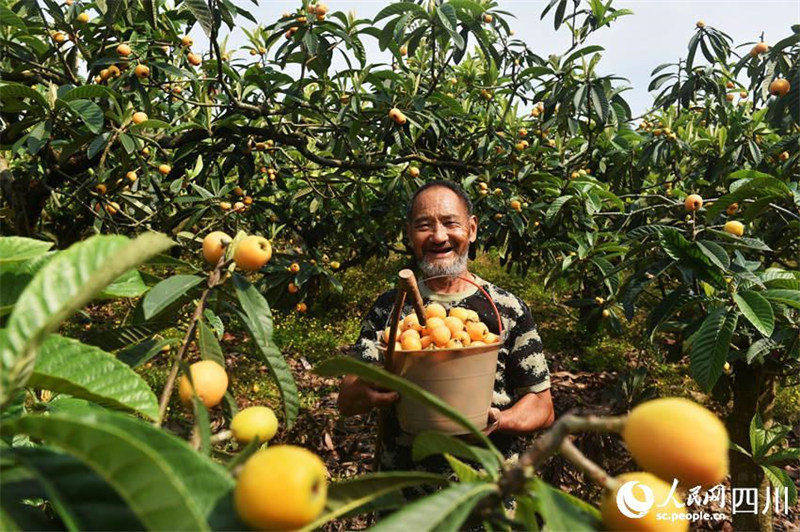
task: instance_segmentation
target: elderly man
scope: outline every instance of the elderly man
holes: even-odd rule
[[[468,252],[477,235],[477,218],[473,215],[471,202],[461,187],[449,181],[433,181],[420,188],[413,196],[408,211],[406,233],[420,272],[420,292],[426,303],[437,302],[448,308],[457,306],[475,310],[494,333],[498,333],[496,317],[484,295],[471,284],[457,277],[466,277],[481,285],[493,299],[501,315],[504,331],[503,345],[499,353],[492,409],[497,427],[490,437],[507,458],[519,450],[520,436],[550,425],[554,418],[548,370],[542,350],[542,345],[530,312],[524,302],[512,294],[481,279],[468,271]],[[375,407],[391,407],[398,398],[396,393],[375,388],[356,376],[346,376],[342,382],[338,401],[340,412],[346,416],[366,413]],[[395,290],[381,294],[363,321],[363,328],[354,349],[362,361],[380,362],[379,336],[386,326],[395,298]],[[386,470],[413,468],[409,449],[414,436],[401,432],[393,407],[383,434],[380,468]],[[402,315],[414,312],[408,303]]]

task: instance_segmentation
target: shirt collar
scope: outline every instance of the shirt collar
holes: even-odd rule
[[[418,284],[421,296],[425,299],[432,301],[443,302],[450,302],[459,301],[476,293],[478,289],[473,285],[470,284],[466,290],[460,292],[450,293],[438,293],[433,291],[427,286],[425,282],[421,280]],[[476,283],[480,285],[484,285],[485,281],[476,275],[472,274]]]

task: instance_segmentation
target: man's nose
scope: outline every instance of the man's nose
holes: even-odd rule
[[[438,223],[434,225],[434,230],[431,236],[431,240],[435,243],[441,243],[445,242],[449,239],[448,234],[443,224]]]

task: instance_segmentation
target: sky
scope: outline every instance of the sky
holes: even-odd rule
[[[611,27],[598,30],[586,43],[604,46],[605,50],[598,72],[606,74],[614,73],[627,79],[632,88],[623,95],[630,104],[635,116],[645,111],[652,103],[654,95],[646,91],[652,69],[663,62],[675,62],[680,57],[685,57],[687,44],[695,29],[696,21],[702,19],[707,25],[722,30],[732,37],[735,45],[758,40],[763,31],[767,44],[791,35],[790,25],[800,23],[800,0],[614,0],[613,7],[633,9],[634,14],[616,20]],[[499,0],[499,8],[512,13],[516,17],[508,21],[516,33],[515,37],[521,39],[536,53],[543,57],[566,50],[570,42],[569,32],[564,27],[558,32],[553,30],[551,13],[542,21],[539,16],[547,0]],[[240,6],[248,8],[256,19],[266,24],[278,18],[285,11],[291,11],[301,4],[299,0],[259,0],[260,6],[255,6],[246,0],[235,0]],[[371,18],[392,0],[325,0],[330,10],[347,12],[354,10],[359,18]],[[388,56],[380,52],[375,39],[364,37],[368,62],[388,61]],[[229,36],[228,49],[246,44],[246,38],[238,27]],[[196,24],[191,34],[201,49],[207,48],[207,40]],[[235,21],[245,28],[254,27],[253,22],[239,16]]]

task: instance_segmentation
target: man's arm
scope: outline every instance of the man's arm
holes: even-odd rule
[[[550,390],[548,389],[538,393],[532,392],[525,394],[511,408],[501,411],[494,408],[492,413],[499,422],[496,430],[509,433],[522,434],[529,433],[537,429],[549,427],[553,423],[555,418]]]
[[[345,416],[349,416],[363,414],[376,407],[388,406],[397,401],[399,397],[397,392],[389,391],[382,391],[375,388],[369,383],[353,375],[347,375],[342,380],[337,403],[340,413]]]
[[[387,406],[396,401],[399,397],[397,393],[376,388],[368,382],[353,375],[347,375],[341,381],[339,394],[337,402],[340,413],[345,416],[363,414],[377,407]],[[362,327],[359,337],[352,349],[355,357],[365,362],[376,364],[380,364],[380,353],[378,347],[378,338],[388,317],[394,297],[394,292],[388,292],[380,296],[363,320]]]

